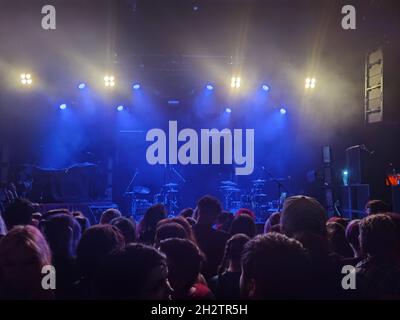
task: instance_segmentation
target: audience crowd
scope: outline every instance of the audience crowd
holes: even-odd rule
[[[265,299],[400,299],[400,215],[390,212],[390,208],[383,201],[373,200],[366,204],[365,216],[352,220],[339,217],[329,217],[326,211],[316,199],[304,196],[294,196],[286,199],[281,212],[273,213],[266,222],[264,228],[257,228],[254,213],[246,208],[234,213],[224,211],[219,201],[210,195],[200,198],[195,209],[187,208],[178,216],[170,218],[163,204],[152,205],[138,223],[115,209],[108,209],[102,214],[98,224],[90,226],[89,220],[80,212],[71,212],[65,209],[39,212],[38,206],[25,199],[14,198],[0,214],[0,299],[36,300],[51,299],[99,299],[214,300]],[[46,266],[53,266],[55,271],[55,288],[45,288],[43,284]],[[354,286],[348,285],[352,276],[355,280]],[[343,271],[345,266],[352,266],[349,272]]]

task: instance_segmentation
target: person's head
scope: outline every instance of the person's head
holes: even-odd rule
[[[352,252],[351,248],[348,243],[345,236],[345,227],[342,225],[336,222],[328,222],[327,225],[327,236],[330,246],[331,251],[336,253],[346,258],[352,257]]]
[[[175,222],[167,222],[162,224],[157,228],[154,243],[156,248],[159,248],[160,244],[161,241],[172,238],[187,239],[188,239],[188,236],[184,228],[179,224]]]
[[[241,215],[245,214],[243,215],[247,215],[249,216],[254,220],[256,219],[256,215],[255,214],[252,210],[246,208],[242,208],[238,210],[235,214],[235,216]]]
[[[160,250],[167,256],[168,272],[168,280],[174,290],[174,297],[177,298],[185,296],[194,284],[199,274],[203,260],[203,257],[198,247],[194,243],[187,239],[180,239],[174,238],[161,241],[160,246]]]
[[[185,218],[192,217],[194,212],[195,211],[191,208],[186,208],[182,210],[179,214],[179,216],[181,216]]]
[[[17,226],[10,230],[0,243],[0,282],[3,287],[10,296],[19,299],[23,297],[30,299],[43,297],[47,295],[41,287],[41,282],[43,277],[42,270],[43,267],[52,263],[50,249],[44,237],[36,227],[27,225],[25,226]]]
[[[230,235],[232,236],[236,234],[244,234],[251,238],[253,238],[256,234],[256,225],[252,217],[246,214],[240,214],[242,215],[238,215],[234,218],[230,227]]]
[[[114,219],[122,216],[121,212],[117,209],[113,208],[109,208],[103,212],[100,218],[100,224],[108,224]]]
[[[141,241],[153,242],[155,234],[158,222],[166,218],[167,214],[166,207],[162,204],[156,204],[148,208],[139,224],[139,237]],[[148,239],[144,239],[145,236]]]
[[[299,242],[282,234],[274,233],[259,235],[246,243],[242,253],[242,273],[240,281],[241,296],[246,299],[294,299],[305,298],[305,294],[307,290],[307,278],[309,274],[309,260],[306,251]]]
[[[5,224],[8,230],[11,230],[14,226],[21,225],[27,225],[31,223],[33,213],[36,211],[33,205],[29,200],[25,199],[21,199],[17,198],[5,209],[2,215]]]
[[[374,258],[392,258],[398,246],[398,239],[396,225],[390,217],[384,214],[374,214],[363,219],[360,223],[360,236],[359,234],[361,250],[364,254]]]
[[[89,219],[87,218],[82,214],[77,214],[79,215],[74,215],[75,219],[79,224],[81,228],[81,234],[83,234],[91,225]]]
[[[357,219],[349,222],[349,224],[347,225],[345,233],[346,239],[353,251],[353,256],[355,257],[359,257],[363,254],[361,254],[359,238],[359,227],[361,220]]]
[[[124,236],[125,242],[127,244],[135,242],[137,238],[136,229],[136,223],[131,219],[124,217],[117,217],[110,221],[110,224],[116,226]]]
[[[70,215],[64,214],[59,214],[51,216],[47,219],[41,223],[41,227],[44,234],[49,244],[54,257],[61,256],[66,257],[70,257],[75,256],[76,252],[76,247],[80,239],[81,235],[81,231],[79,223]]]
[[[191,226],[195,225],[197,222],[194,218],[190,217],[187,217],[186,219],[187,221],[190,225]]]
[[[128,244],[125,248],[115,251],[106,258],[103,265],[100,269],[95,278],[94,285],[95,286],[94,293],[96,299],[141,300],[167,300],[172,292],[167,279],[168,273],[165,256],[153,247],[140,244]]]
[[[224,256],[218,270],[218,274],[221,275],[227,269],[232,272],[237,272],[241,271],[241,256],[244,246],[250,239],[247,235],[243,234],[235,234],[228,240],[225,246],[225,251]]]
[[[103,225],[96,225],[91,227],[85,231],[78,245],[77,252],[77,261],[83,275],[91,275],[95,272],[97,267],[106,256],[115,250],[123,248],[125,244],[123,235],[118,229],[117,227],[107,224]]]
[[[264,233],[273,232],[275,232],[271,229],[275,226],[280,224],[280,212],[275,212],[270,215],[270,216],[266,221],[264,227]]]
[[[216,222],[217,217],[221,214],[222,210],[222,207],[220,201],[216,198],[209,195],[205,195],[207,196],[204,196],[199,200],[197,204],[198,222],[203,224],[212,225]]]
[[[314,198],[303,196],[294,196],[286,199],[282,209],[280,221],[282,232],[290,237],[297,233],[310,233],[326,237],[326,222],[328,218],[325,210],[319,202]]]
[[[55,215],[64,214],[71,215],[71,213],[68,209],[64,208],[59,208],[55,209],[49,210],[42,215],[42,219],[46,219],[50,217]]]
[[[178,217],[174,217],[167,219],[164,220],[167,222],[172,222],[177,223],[182,226],[185,230],[187,235],[187,238],[193,242],[193,243],[197,244],[197,240],[196,239],[192,228],[191,225],[188,220],[190,218],[184,218],[180,216],[176,216]]]
[[[369,215],[381,213],[391,212],[390,207],[388,204],[381,200],[371,200],[369,201],[368,201],[365,207],[366,214]]]

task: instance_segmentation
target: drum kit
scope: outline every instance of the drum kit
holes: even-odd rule
[[[251,187],[249,191],[244,190],[239,187],[238,184],[232,181],[221,181],[220,190],[223,196],[224,202],[224,208],[230,211],[236,211],[241,208],[245,208],[250,209],[255,213],[257,217],[261,217],[267,214],[272,208],[272,203],[268,201],[265,191],[266,180],[259,179],[251,181]]]
[[[124,193],[131,196],[131,214],[136,220],[140,220],[143,216],[148,208],[154,204],[160,203],[164,204],[167,210],[169,216],[176,216],[179,212],[179,198],[178,183],[168,183],[163,185],[159,193],[155,194],[152,202],[149,200],[150,188],[143,186],[134,186],[131,191]]]
[[[222,195],[224,209],[233,212],[235,212],[241,208],[246,208],[252,210],[255,214],[258,220],[265,221],[272,212],[278,211],[286,196],[286,192],[282,193],[281,191],[283,179],[272,178],[268,180],[277,183],[279,191],[279,200],[269,201],[269,197],[267,197],[266,188],[267,180],[263,179],[252,180],[249,188],[241,188],[238,183],[230,180],[225,180],[220,182],[219,189]],[[133,185],[137,172],[136,172],[127,188],[125,195],[131,195],[131,213],[135,220],[140,220],[151,205],[159,203],[164,204],[170,217],[178,214],[180,209],[179,202],[179,184],[167,181],[162,186],[159,192],[152,197],[150,196],[151,190],[147,186]],[[182,176],[182,181],[185,181]]]
[[[223,197],[223,204],[225,209],[234,212],[241,208],[251,209],[255,214],[258,222],[265,222],[271,213],[279,211],[288,193],[282,183],[286,178],[275,178],[271,176],[269,180],[261,179],[252,180],[249,189],[241,188],[235,181],[221,181],[220,186],[220,191]],[[270,200],[265,190],[268,181],[276,183],[278,187],[278,199]]]

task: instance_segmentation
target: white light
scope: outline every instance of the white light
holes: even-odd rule
[[[32,79],[32,75],[28,73],[26,74],[27,73],[23,73],[21,74],[20,75],[21,83],[24,85],[31,85],[33,81]]]
[[[115,77],[113,76],[108,76],[108,75],[104,77],[104,83],[106,87],[114,87],[115,85]]]
[[[231,78],[231,88],[238,89],[241,85],[241,78],[239,77],[235,77],[235,76]]]
[[[314,78],[306,78],[305,83],[305,88],[308,89],[314,89],[316,86],[316,79]]]

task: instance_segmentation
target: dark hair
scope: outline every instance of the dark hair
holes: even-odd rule
[[[256,234],[256,225],[252,217],[246,214],[240,214],[234,218],[230,227],[230,234],[231,236],[237,234],[244,234],[251,238],[253,238]]]
[[[163,284],[159,283],[151,284],[155,277],[153,273],[154,268],[161,266],[166,266],[165,256],[153,247],[141,244],[130,244],[123,248],[115,251],[106,258],[103,265],[96,275],[94,283],[94,294],[96,299],[132,299],[136,300],[149,299],[154,299],[151,293],[155,291]]]
[[[199,221],[201,219],[205,219],[207,223],[213,224],[221,213],[222,211],[222,207],[220,201],[216,198],[212,196],[208,195],[205,195],[207,196],[203,196],[198,202],[197,205],[199,217]]]
[[[309,262],[306,251],[299,242],[282,234],[274,233],[267,233],[269,234],[259,235],[246,243],[242,255],[242,265],[243,271],[242,276],[245,282],[253,279],[255,283],[255,299],[281,299],[304,298],[305,293]]]
[[[204,257],[198,247],[194,243],[187,239],[183,239],[172,238],[160,242],[160,250],[165,253],[167,257],[169,273],[168,277],[173,288],[174,287],[175,278],[184,282],[184,290],[189,290],[196,280],[199,274]]]
[[[177,223],[183,227],[185,230],[187,235],[186,239],[187,238],[197,245],[197,241],[195,237],[194,233],[190,224],[188,220],[188,218],[185,218],[181,216],[176,216],[178,217],[169,218],[162,220],[161,220],[157,226],[158,227],[163,223],[169,223],[174,222],[172,223]]]
[[[27,225],[31,223],[32,218],[32,214],[35,212],[33,204],[29,200],[17,198],[8,206],[2,214],[3,219],[6,226],[9,231],[15,226],[20,225]]]
[[[370,210],[368,214],[373,214],[391,212],[390,207],[388,204],[381,200],[372,200],[368,201],[365,207],[366,210]]]
[[[360,219],[356,219],[350,221],[346,228],[346,240],[356,248],[359,248],[360,246],[360,242],[358,238],[358,237],[360,234],[360,224],[361,220]]]
[[[192,216],[194,212],[193,208],[186,208],[182,210],[181,211],[179,214],[179,216],[181,216],[185,218],[192,217]]]
[[[86,230],[82,236],[77,249],[77,260],[78,264],[81,269],[82,274],[87,275],[93,274],[100,263],[107,255],[115,250],[120,249],[125,246],[124,238],[121,232],[114,226],[106,224],[107,225],[95,225]]]
[[[391,217],[384,214],[374,214],[363,219],[360,223],[360,244],[363,253],[375,257],[385,257],[393,253],[398,245],[398,239],[396,226]]]
[[[110,224],[116,226],[120,231],[123,234],[125,241],[126,244],[130,243],[135,242],[137,238],[136,231],[136,223],[131,219],[124,217],[117,217],[110,221]]]
[[[179,224],[175,222],[168,222],[162,224],[157,228],[154,242],[157,246],[162,241],[167,239],[174,238],[184,239],[188,239],[188,236],[184,228]]]
[[[264,233],[272,232],[276,231],[277,225],[279,226],[279,230],[280,228],[280,219],[281,215],[280,212],[273,212],[266,221],[264,227]]]
[[[162,204],[157,204],[150,207],[145,213],[142,219],[139,224],[138,228],[139,234],[139,241],[147,243],[152,244],[154,240],[157,224],[160,220],[165,219],[167,214],[165,206]]]
[[[87,218],[82,214],[83,215],[78,215],[74,216],[76,221],[78,222],[81,228],[81,233],[83,234],[86,230],[90,228],[91,225],[89,219]]]
[[[109,208],[103,212],[100,218],[100,224],[107,224],[111,222],[114,219],[122,216],[121,212],[117,209],[113,208]]]
[[[218,269],[218,275],[220,275],[224,272],[225,272],[228,265],[229,260],[235,260],[237,261],[241,259],[241,256],[244,246],[250,239],[247,235],[243,234],[235,234],[228,240],[225,246],[225,252],[221,264]]]
[[[336,222],[328,222],[327,225],[327,237],[330,244],[330,247],[332,251],[338,254],[343,257],[348,258],[352,257],[352,251],[346,239],[345,234],[345,227],[342,225]]]
[[[190,225],[191,226],[195,225],[197,222],[194,218],[190,217],[187,217],[186,219],[187,221]]]
[[[76,246],[75,246],[81,235],[81,231],[79,223],[70,215],[66,214],[58,214],[50,216],[47,220],[42,221],[41,226],[43,232],[48,242],[52,252],[53,256],[62,255],[66,255],[71,256],[75,255]]]

